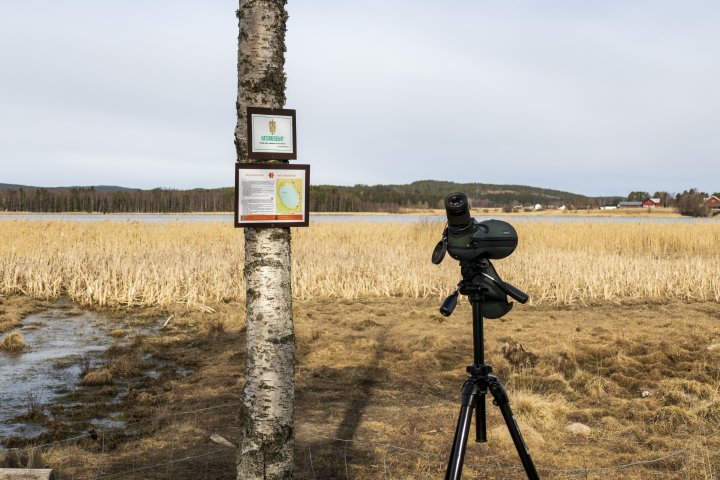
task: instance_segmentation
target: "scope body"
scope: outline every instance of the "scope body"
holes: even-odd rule
[[[457,192],[446,196],[445,203],[448,220],[447,243],[447,251],[452,258],[460,261],[484,258],[489,259],[503,259],[513,253],[518,243],[517,233],[513,226],[501,220],[492,219],[479,222],[470,216],[469,205],[465,194]]]
[[[473,218],[469,225],[461,230],[456,230],[451,227],[448,228],[447,249],[450,256],[457,260],[469,260],[477,258],[502,259],[513,253],[518,243],[518,237],[516,231],[509,223],[494,219],[479,222]]]

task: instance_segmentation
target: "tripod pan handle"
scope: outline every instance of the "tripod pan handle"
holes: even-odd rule
[[[498,285],[506,294],[522,304],[525,304],[529,299],[529,295],[521,290],[506,282],[501,282],[502,286]]]
[[[524,305],[529,299],[529,295],[517,288],[510,284],[483,272],[482,275],[489,279],[499,288],[507,295],[514,299]]]

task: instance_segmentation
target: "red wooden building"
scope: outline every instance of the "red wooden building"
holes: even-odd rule
[[[716,196],[714,195],[704,200],[706,205],[711,208],[716,208],[720,207],[720,199]]]

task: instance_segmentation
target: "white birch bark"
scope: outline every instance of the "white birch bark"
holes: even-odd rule
[[[241,433],[237,461],[237,478],[244,480],[292,479],[294,436],[294,378],[295,344],[292,310],[292,298],[290,268],[290,228],[257,229],[245,228],[245,259],[244,276],[246,284],[247,353],[244,395],[240,411]],[[285,85],[284,62],[286,22],[285,0],[241,0],[238,12],[239,26],[237,121],[235,140],[238,162],[248,162],[246,107],[251,106],[282,108],[285,102]]]

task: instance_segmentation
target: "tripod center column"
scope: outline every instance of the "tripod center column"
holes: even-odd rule
[[[484,292],[482,288],[479,291],[470,293],[468,296],[472,307],[473,319],[473,335],[474,357],[474,362],[476,366],[480,366],[484,364],[484,359],[483,312]]]

